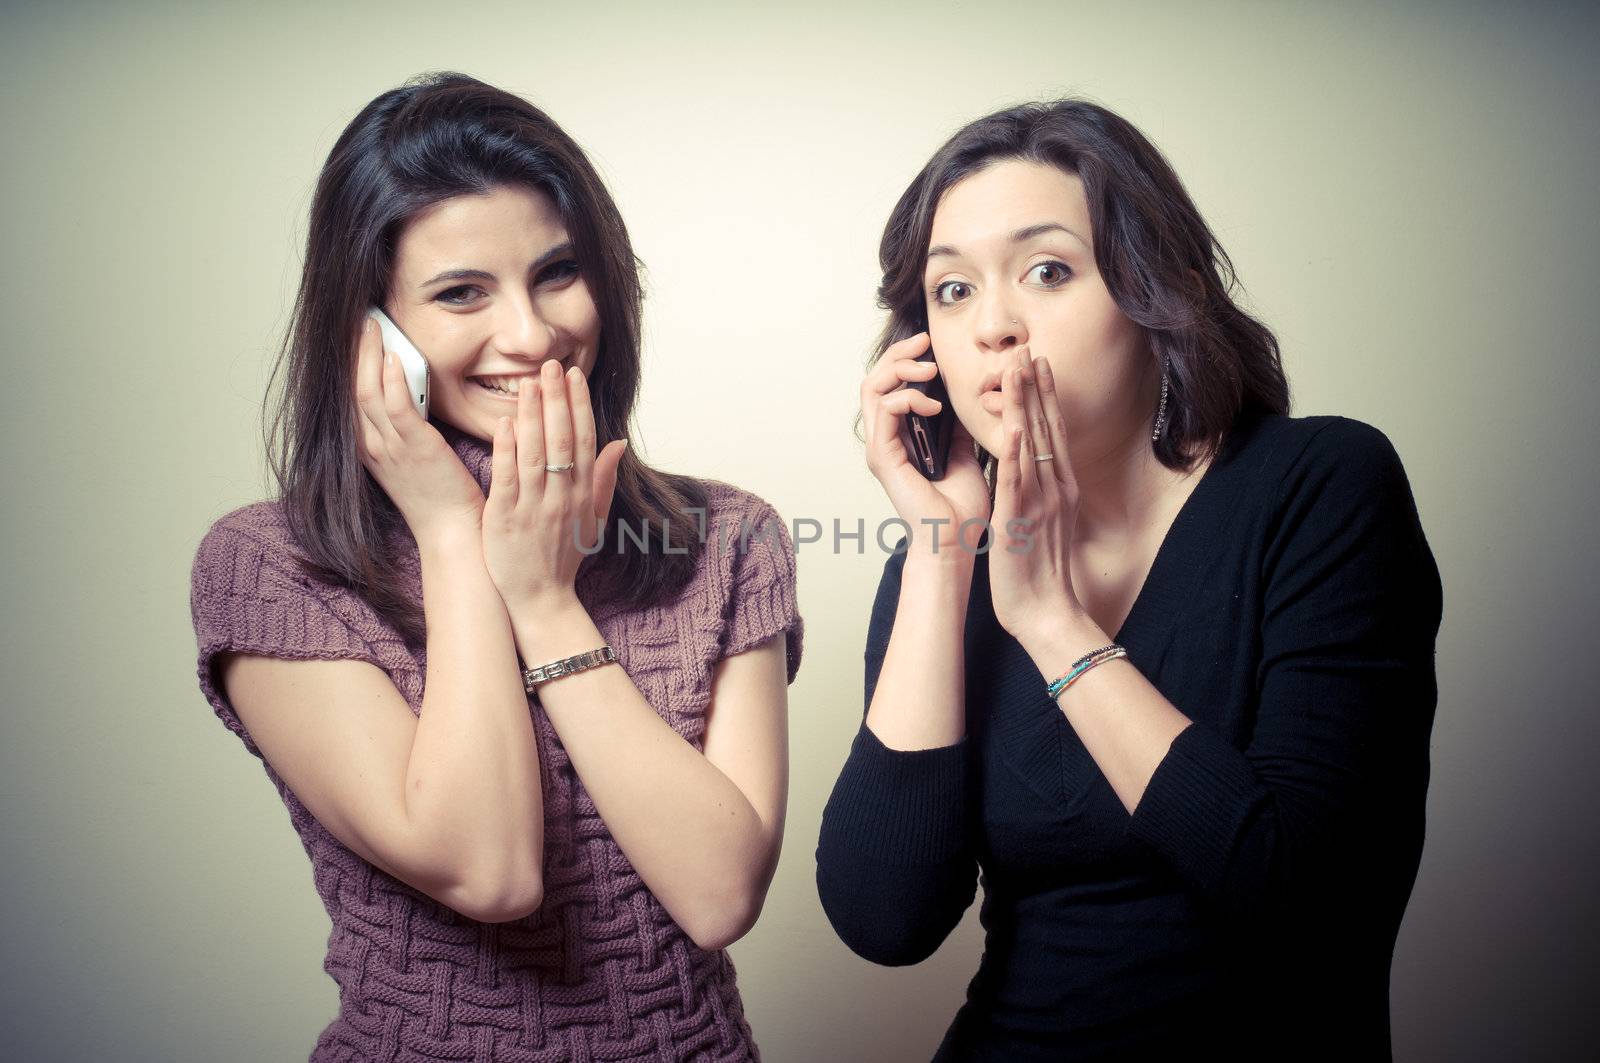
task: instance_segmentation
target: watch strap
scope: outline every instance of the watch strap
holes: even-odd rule
[[[612,647],[606,645],[600,648],[564,658],[533,668],[524,668],[522,672],[524,688],[527,693],[533,693],[536,687],[552,680],[617,660],[617,656]]]

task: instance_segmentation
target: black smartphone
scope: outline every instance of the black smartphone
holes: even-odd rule
[[[945,474],[955,417],[941,373],[926,381],[908,381],[905,385],[938,401],[941,405],[940,411],[930,417],[913,412],[906,414],[902,436],[913,464],[928,480],[941,480]],[[920,362],[935,362],[932,347],[916,360]]]

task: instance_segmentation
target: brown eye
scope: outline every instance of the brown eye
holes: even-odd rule
[[[480,290],[475,286],[465,285],[448,289],[437,294],[435,298],[448,305],[465,306],[469,300],[459,297],[464,294]]]
[[[1033,267],[1029,272],[1029,276],[1035,278],[1037,282],[1047,287],[1054,287],[1066,281],[1070,275],[1070,269],[1063,264],[1058,262],[1044,262]]]
[[[578,276],[580,272],[577,262],[572,259],[566,259],[551,265],[540,274],[539,283],[557,285],[567,282]]]
[[[934,302],[944,305],[950,305],[965,299],[971,294],[970,286],[964,282],[956,281],[948,281],[934,287],[931,293]]]

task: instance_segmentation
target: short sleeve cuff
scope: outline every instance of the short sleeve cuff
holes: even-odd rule
[[[197,676],[200,689],[220,721],[241,739],[249,752],[261,758],[261,752],[226,696],[215,667],[217,655],[230,651],[289,659],[359,659],[378,664],[373,648],[334,614],[326,603],[278,573],[262,544],[246,536],[218,529],[204,539],[197,553],[191,581],[191,614],[197,641]]]

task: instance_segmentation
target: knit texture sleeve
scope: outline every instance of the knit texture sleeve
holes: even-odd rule
[[[739,654],[782,632],[785,636],[788,683],[794,683],[801,661],[804,624],[798,610],[796,550],[785,522],[768,502],[747,495],[748,503],[737,518],[726,525],[717,545],[731,553],[731,562],[725,569],[729,583],[720,649],[723,657]]]
[[[1246,749],[1236,748],[1211,727],[1196,722],[1176,736],[1129,820],[1132,835],[1151,846],[1188,885],[1227,916],[1252,922],[1315,905],[1337,905],[1374,888],[1409,891],[1419,861],[1429,764],[1429,739],[1436,704],[1435,641],[1441,618],[1442,588],[1400,459],[1381,431],[1357,421],[1337,417],[1319,432],[1279,487],[1282,498],[1263,558],[1263,615],[1256,723]]]
[[[967,738],[942,748],[902,751],[887,748],[862,721],[825,808],[816,852],[818,892],[824,911],[844,944],[871,962],[894,966],[916,964],[934,953],[975,897],[977,866],[969,841],[968,816],[971,802]],[[892,631],[899,600],[903,553],[888,560],[874,603],[865,649],[865,711],[870,707]]]
[[[219,653],[244,652],[289,659],[359,659],[379,663],[372,645],[336,613],[333,603],[296,570],[276,536],[273,521],[261,517],[259,507],[247,507],[217,521],[198,545],[191,573],[191,613],[198,646],[197,671],[200,689],[222,723],[239,736],[248,750],[258,758],[263,755],[227,697],[214,667]]]

